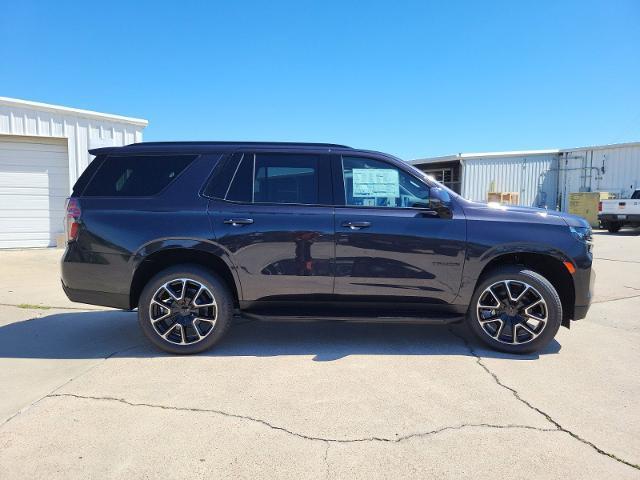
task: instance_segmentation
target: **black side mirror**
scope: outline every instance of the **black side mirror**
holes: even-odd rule
[[[445,190],[439,187],[430,187],[429,208],[438,213],[439,218],[452,218],[451,199],[449,193]]]

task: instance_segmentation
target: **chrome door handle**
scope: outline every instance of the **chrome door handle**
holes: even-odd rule
[[[367,228],[371,226],[371,223],[366,221],[346,221],[342,223],[343,228],[344,227],[348,227],[352,230],[358,230],[363,228]]]
[[[254,220],[250,218],[233,218],[231,219],[226,219],[224,220],[224,224],[228,224],[234,226],[239,226],[248,225],[254,223]]]

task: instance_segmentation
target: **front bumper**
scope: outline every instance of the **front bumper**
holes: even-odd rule
[[[574,275],[575,301],[573,316],[573,320],[579,320],[585,318],[590,307],[594,293],[594,289],[596,274],[592,267],[587,269],[578,269]]]

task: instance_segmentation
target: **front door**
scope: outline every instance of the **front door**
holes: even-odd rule
[[[444,209],[435,208],[431,188],[422,178],[381,159],[345,156],[334,161],[335,189],[342,189],[338,197],[344,195],[343,205],[336,207],[336,269],[335,292],[342,301],[358,304],[389,306],[393,309],[411,306],[426,307],[451,303],[458,293],[464,260],[466,234],[464,214],[454,206]],[[447,192],[439,190],[440,201]]]
[[[326,155],[246,152],[235,156],[241,157],[224,200],[212,201],[209,207],[213,227],[218,243],[226,249],[236,269],[241,284],[243,308],[260,307],[262,302],[285,302],[326,299],[333,293],[334,227],[334,209],[331,205],[330,157]]]

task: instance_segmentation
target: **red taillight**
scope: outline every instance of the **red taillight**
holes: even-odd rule
[[[598,204],[598,211],[601,212],[602,210],[602,204],[601,200]]]
[[[75,241],[77,239],[79,231],[79,223],[81,212],[80,203],[78,199],[72,197],[67,199],[65,226],[67,237],[67,242]]]

